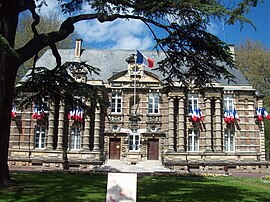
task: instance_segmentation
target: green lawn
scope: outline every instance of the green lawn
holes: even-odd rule
[[[157,177],[147,176],[138,179],[138,202],[144,201],[147,202],[153,201],[157,202],[164,201],[168,202],[181,201],[206,201],[208,202],[215,201],[270,201],[270,180],[260,179],[229,177],[188,177],[181,176],[177,177],[173,176],[165,177],[155,176]],[[12,187],[0,190],[0,201],[19,201],[46,202],[44,201],[61,202],[91,201],[105,202],[106,190],[106,184],[107,176],[64,174],[36,173],[12,173],[12,177],[15,181],[16,185]]]

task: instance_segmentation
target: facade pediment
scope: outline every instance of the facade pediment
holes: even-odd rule
[[[154,73],[143,70],[142,70],[137,74],[135,75],[128,71],[123,71],[118,73],[114,75],[108,79],[108,83],[112,85],[132,83],[134,83],[134,79],[136,79],[136,82],[139,83],[143,84],[147,86],[158,86],[162,85],[162,82],[157,75],[154,74]]]

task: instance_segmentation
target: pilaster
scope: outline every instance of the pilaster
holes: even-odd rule
[[[50,105],[50,110],[48,119],[49,123],[48,129],[47,140],[47,149],[51,150],[52,148],[53,150],[53,143],[54,127],[54,119],[55,107],[54,103],[51,102]]]
[[[223,151],[222,144],[222,124],[221,126],[222,121],[221,106],[221,101],[218,97],[215,101],[215,113],[214,122],[215,126],[214,137],[214,148],[216,152],[220,152]]]
[[[170,97],[169,100],[169,114],[168,119],[169,117],[168,123],[169,121],[168,128],[168,143],[167,152],[173,152],[174,150],[174,142],[173,138],[174,134],[174,98]]]
[[[59,109],[59,114],[58,127],[58,131],[57,146],[57,150],[62,150],[63,148],[63,144],[64,122],[65,107],[63,102],[61,101],[60,100]]]
[[[205,121],[206,121],[205,125],[206,143],[206,152],[212,152],[211,143],[211,102],[210,98],[207,98],[205,101]]]
[[[184,129],[185,119],[184,109],[185,109],[184,103],[185,101],[183,97],[179,97],[178,116],[178,138],[177,151],[180,152],[185,152],[185,148],[184,141],[185,136],[184,132],[185,133]]]
[[[95,114],[95,119],[94,134],[94,144],[93,151],[97,151],[101,150],[99,148],[99,144],[100,128],[100,107],[98,102],[96,107]]]

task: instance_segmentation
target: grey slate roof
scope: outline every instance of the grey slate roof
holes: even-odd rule
[[[126,60],[131,54],[135,54],[137,52],[134,50],[103,50],[91,49],[87,49],[82,51],[81,56],[81,61],[85,61],[89,64],[100,69],[100,75],[88,75],[88,79],[93,80],[102,80],[105,82],[115,73],[127,70],[127,64]],[[53,56],[51,50],[47,50],[41,57],[37,62],[37,66],[44,67],[50,69],[54,68],[56,64]],[[58,49],[62,59],[62,63],[75,61],[74,49]],[[230,84],[234,85],[250,85],[247,79],[236,69],[230,69],[228,70],[236,77],[235,82]],[[163,53],[161,53],[158,55],[156,51],[142,51],[145,55],[155,61],[155,67],[157,66],[156,63],[161,60],[165,57]],[[151,72],[157,75],[161,80],[164,79],[163,75],[159,72],[152,69],[144,69]],[[217,82],[223,85],[229,85],[227,81],[223,79]]]

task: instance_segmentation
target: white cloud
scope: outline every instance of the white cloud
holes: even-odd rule
[[[96,48],[90,45],[95,44],[102,48],[119,49],[148,49],[153,47],[154,43],[153,43],[151,34],[145,24],[140,21],[136,20],[116,20],[112,22],[99,23],[97,20],[92,20],[90,21],[85,21],[79,22],[75,24],[75,30],[88,45],[89,43],[91,48]],[[52,12],[59,14],[59,19],[64,20],[66,16],[62,15],[60,4],[59,6],[58,1],[52,0],[46,0],[47,6],[43,5],[40,10],[39,13],[43,15],[48,15]],[[82,11],[79,13],[92,13],[95,11],[85,2],[82,7]]]
[[[77,23],[76,27],[76,31],[81,35],[84,40],[90,43],[103,43],[102,47],[106,48],[119,49],[150,49],[153,45],[153,41],[150,39],[152,38],[146,26],[141,22],[137,20],[128,20],[130,21],[122,20],[117,20],[113,22],[100,23],[96,20],[95,21]]]
[[[144,50],[149,48],[153,46],[152,41],[150,37],[146,37],[140,38],[132,36],[127,36],[115,42],[117,43],[111,48],[114,49],[123,49],[136,50],[134,49]]]

